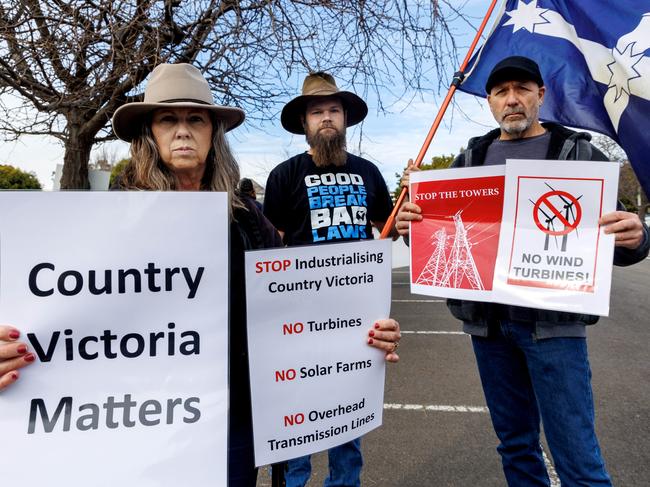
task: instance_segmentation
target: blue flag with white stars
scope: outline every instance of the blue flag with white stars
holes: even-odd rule
[[[503,58],[514,55],[526,56],[538,62],[546,88],[545,100],[540,112],[540,119],[605,134],[618,142],[625,151],[646,194],[650,195],[650,0],[507,0],[494,27],[485,44],[470,62],[466,77],[459,90],[485,97],[485,82],[493,66]]]

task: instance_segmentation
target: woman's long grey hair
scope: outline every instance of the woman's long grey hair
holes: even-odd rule
[[[120,186],[125,189],[173,191],[178,189],[178,180],[175,175],[162,161],[150,127],[150,122],[145,122],[140,135],[132,140],[130,149],[131,159],[120,179]],[[210,191],[224,191],[229,193],[231,202],[230,211],[232,217],[233,207],[245,208],[235,191],[240,177],[239,167],[232,153],[224,132],[222,123],[213,118],[212,122],[213,126],[212,144],[206,160],[205,170],[201,183],[201,190]]]

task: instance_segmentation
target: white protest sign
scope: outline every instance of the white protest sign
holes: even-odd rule
[[[376,320],[389,317],[391,295],[391,240],[369,241],[246,252],[246,265],[248,336],[256,465],[263,465],[278,462],[327,449],[354,439],[381,425],[382,419],[385,363],[384,353],[367,345],[367,333]]]
[[[616,210],[619,164],[610,162],[510,160],[506,164],[506,186],[501,235],[494,282],[494,297],[497,302],[540,308],[601,315],[608,315],[614,245],[614,235],[605,235],[597,223],[601,215]]]
[[[0,321],[17,327],[38,357],[36,363],[22,370],[20,379],[0,395],[0,469],[4,485],[45,485],[79,487],[211,485],[221,487],[227,486],[228,332],[228,224],[227,195],[218,193],[100,192],[0,192]]]

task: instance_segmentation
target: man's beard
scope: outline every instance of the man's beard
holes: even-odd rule
[[[500,124],[499,123],[501,129],[508,134],[516,137],[522,135],[527,129],[531,127],[534,122],[538,117],[539,112],[539,108],[533,108],[533,112],[528,116],[523,109],[516,108],[507,110],[502,116]],[[514,113],[520,113],[526,118],[513,121],[506,120],[506,116]]]
[[[341,131],[331,126],[326,126],[336,131],[333,135],[327,134],[322,130],[317,130],[315,133],[307,131],[306,136],[307,141],[311,149],[311,154],[315,164],[318,167],[324,167],[329,165],[342,166],[346,163],[347,158],[346,145],[346,135],[345,128]]]

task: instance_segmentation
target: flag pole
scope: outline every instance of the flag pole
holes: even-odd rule
[[[499,0],[492,0],[491,4],[481,24],[462,64],[458,72],[455,73],[448,92],[436,117],[429,131],[421,149],[415,160],[414,165],[419,168],[445,113],[458,87],[464,79],[464,72],[466,68],[494,9]],[[406,196],[407,188],[403,187],[393,209],[381,232],[380,238],[385,238],[389,236],[393,227],[396,215]]]

